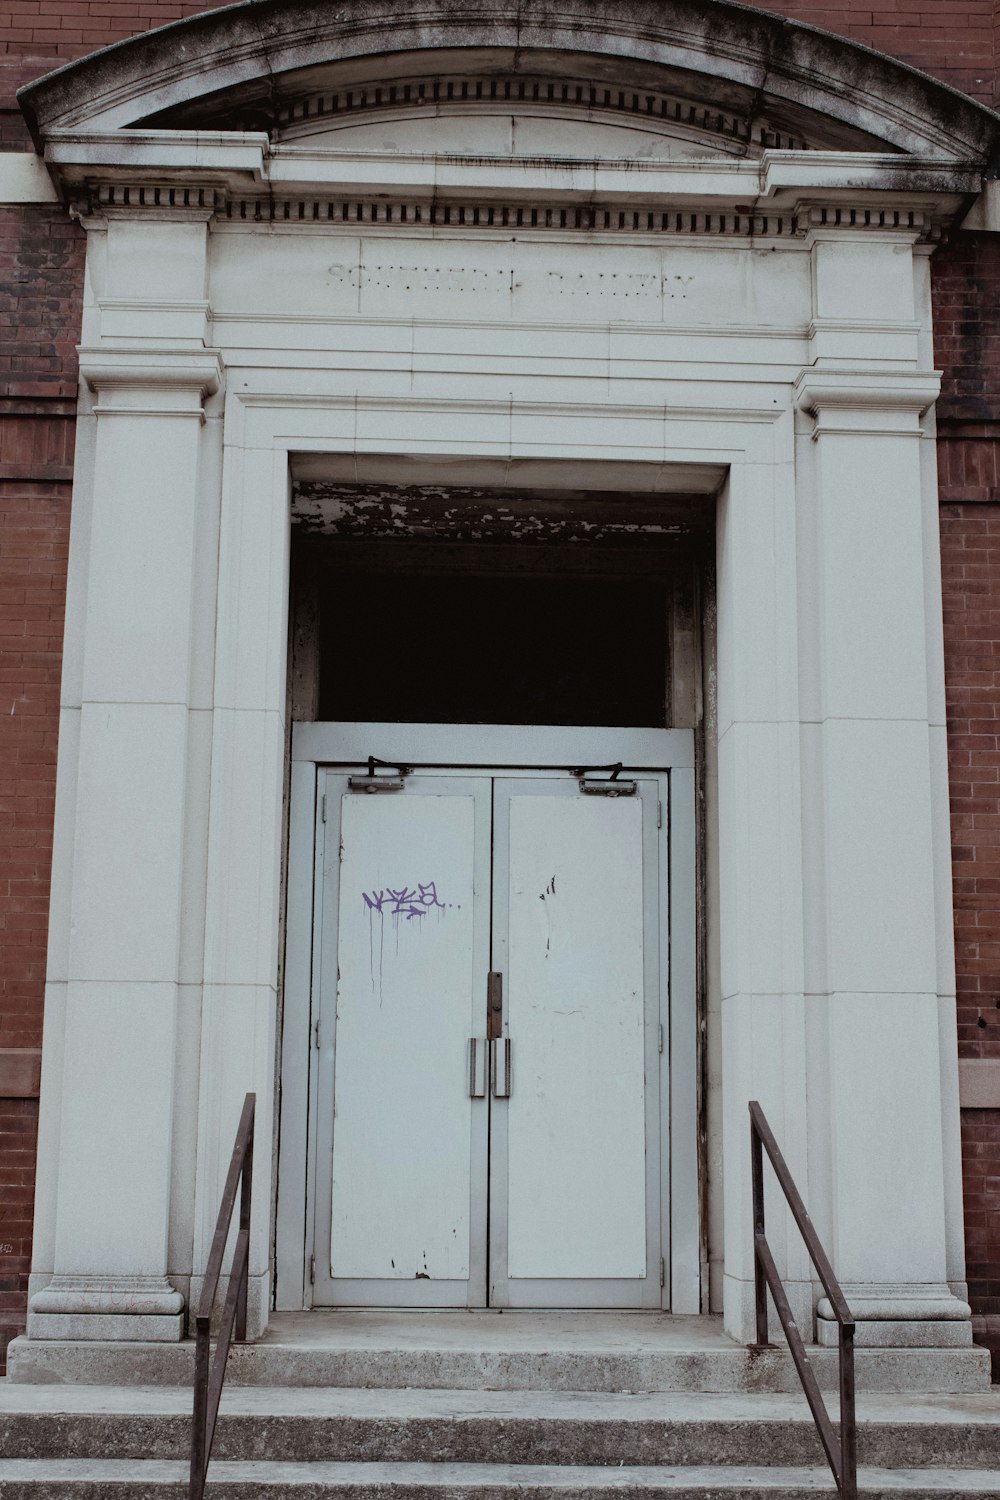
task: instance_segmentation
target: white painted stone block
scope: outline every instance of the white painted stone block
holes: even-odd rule
[[[928,730],[935,909],[935,945],[937,964],[937,992],[942,996],[954,997],[956,988],[951,832],[948,760],[948,734],[945,725],[932,724]],[[957,1040],[953,1034],[949,1046],[957,1059]]]
[[[290,520],[288,467],[286,454],[227,448],[225,457],[222,513],[220,521],[214,700],[217,708],[284,711],[284,684],[287,654],[288,559]]]
[[[58,1181],[59,1167],[59,1143],[61,1127],[66,1011],[66,984],[50,982],[46,984],[42,1044],[42,1066],[40,1090],[32,1248],[32,1275],[51,1274],[54,1266],[56,1228],[59,1205]]]
[[[724,1313],[727,1331],[736,1339],[753,1341],[753,1224],[750,1166],[750,1122],[747,1102],[755,1098],[761,1105],[800,1190],[808,1203],[809,1182],[805,1132],[801,1129],[806,1111],[803,999],[799,996],[741,994],[722,999],[723,1162],[725,1211],[725,1268]],[[769,1242],[779,1268],[798,1288],[795,1298],[796,1314],[808,1328],[811,1318],[811,1278],[803,1247],[768,1166],[765,1171],[765,1199]]]
[[[937,996],[866,993],[831,997],[828,1010],[833,1185],[836,1209],[831,1257],[840,1280],[852,1283],[943,1283],[946,1279]]]
[[[918,441],[912,438],[829,433],[820,439],[817,478],[819,490],[818,537],[821,602],[823,711],[827,717],[926,718],[928,710],[923,525]]]
[[[824,726],[823,751],[827,909],[828,988],[833,991],[907,994],[936,992],[937,982],[929,753],[926,724],[919,721],[830,720]]]
[[[174,1079],[173,1083],[169,1222],[168,1227],[167,1269],[172,1281],[180,1285],[191,1273],[194,1232],[194,1216],[197,1169],[202,1001],[201,985],[181,984],[177,988]]]
[[[207,985],[203,991],[197,1181],[196,1185],[193,1299],[206,1266],[240,1114],[247,1091],[257,1094],[256,1108],[250,1272],[257,1275],[266,1271],[269,1263],[276,1002],[274,988],[266,986]]]
[[[802,838],[801,878],[803,925],[803,986],[806,994],[824,993],[828,983],[826,833],[823,779],[823,725],[804,722],[799,726]]]
[[[719,502],[717,539],[718,609],[719,734],[724,733],[731,723],[743,721],[776,722],[798,719],[798,657],[796,532],[796,500],[793,468],[778,452],[772,464],[735,464]]]
[[[209,270],[209,295],[214,312],[226,319],[244,311],[252,316],[265,306],[272,315],[304,315],[313,319],[358,314],[358,270],[362,241],[359,235],[339,234],[333,242],[327,232],[301,234],[299,225],[290,233],[282,233],[278,225],[268,231],[269,255],[248,254],[248,233],[242,229],[212,234]]]
[[[813,248],[814,312],[820,318],[848,318],[856,322],[912,321],[915,316],[912,273],[912,249],[908,243],[866,236],[863,244],[852,237],[841,236],[835,239],[818,239]]]
[[[200,418],[198,410],[186,415],[112,416],[100,419],[88,584],[83,696],[94,701],[174,703],[186,702],[190,667],[190,610],[194,565],[195,514],[198,489]]]
[[[435,403],[428,401],[420,405],[402,405],[395,410],[390,407],[357,410],[355,423],[357,445],[361,453],[409,453],[470,452],[479,455],[508,457],[510,453],[510,409],[463,410],[443,401]]]
[[[108,1277],[115,1275],[162,1277],[166,1269],[176,999],[174,984],[69,984],[66,994],[65,1058],[60,1125],[58,1203],[54,1269],[57,1274]]]
[[[719,742],[719,817],[725,832],[719,855],[721,946],[722,994],[802,994],[803,984],[803,920],[802,916],[799,728],[793,723],[741,723],[728,729]]]
[[[162,218],[146,221],[111,217],[107,231],[107,260],[103,298],[166,302],[206,296],[206,252],[209,226],[203,221],[164,222]]]
[[[957,1040],[955,999],[950,995],[940,995],[937,1000],[941,1088],[943,1184],[947,1281],[958,1296],[967,1297],[962,1163],[960,1100],[960,1066]]]
[[[644,414],[607,412],[598,427],[589,413],[563,413],[556,424],[549,413],[535,411],[528,405],[512,411],[510,426],[511,453],[528,457],[542,454],[549,455],[656,461],[665,458],[663,412],[652,407]]]
[[[60,711],[58,749],[56,772],[56,797],[50,886],[46,977],[49,982],[63,982],[68,978],[73,886],[73,849],[75,839],[81,712],[78,708],[63,707]]]
[[[4,152],[0,162],[0,204],[54,204],[58,202],[58,193],[43,161],[33,152]]]
[[[224,421],[220,413],[206,418],[201,434],[193,542],[194,562],[190,607],[190,660],[186,700],[193,709],[209,709],[213,706],[216,647],[216,623],[218,599],[220,518],[222,489]]]
[[[67,561],[66,597],[60,695],[60,705],[78,707],[82,701],[91,526],[93,507],[93,485],[96,456],[97,422],[91,413],[94,396],[84,384],[79,395],[73,473],[74,477],[70,522],[69,554]]]
[[[104,704],[88,704],[82,709],[69,974],[75,980],[175,982],[177,972],[187,731],[187,711],[176,705]]]
[[[275,985],[277,978],[284,735],[283,721],[277,713],[217,709],[213,717],[212,784],[205,928],[205,982],[216,985]]]
[[[179,1307],[179,1293],[162,1293],[162,1299],[175,1305],[171,1312],[143,1312],[138,1308],[148,1300],[144,1290],[138,1290],[134,1297],[123,1296],[114,1309],[93,1313],[69,1305],[81,1303],[95,1295],[86,1284],[72,1286],[58,1293],[46,1289],[33,1298],[27,1317],[28,1335],[32,1342],[51,1340],[75,1344],[97,1342],[112,1343],[135,1342],[144,1344],[180,1341],[183,1336],[183,1314]],[[46,1307],[51,1304],[55,1310],[50,1312],[34,1307],[35,1300]]]
[[[855,1334],[855,1346],[861,1348],[890,1348],[894,1347],[937,1348],[970,1347],[973,1339],[971,1322],[942,1320],[913,1322],[902,1320],[866,1320],[857,1322]],[[817,1318],[817,1343],[822,1347],[837,1347],[839,1342],[839,1326],[831,1319]]]
[[[205,709],[188,713],[182,838],[181,903],[179,913],[177,972],[178,983],[199,986],[203,975],[213,732],[213,714]]]

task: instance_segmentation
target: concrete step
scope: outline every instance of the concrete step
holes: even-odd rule
[[[616,1500],[627,1494],[653,1500],[815,1500],[815,1495],[835,1493],[828,1470],[812,1467],[535,1466],[495,1464],[214,1462],[207,1492],[212,1500],[379,1500],[512,1500],[525,1495],[537,1500]],[[187,1494],[187,1474],[183,1464],[160,1461],[48,1460],[0,1460],[0,1492],[5,1500],[175,1500]],[[861,1494],[868,1500],[953,1496],[968,1500],[998,1500],[1000,1476],[996,1470],[884,1470],[870,1467],[859,1474]]]
[[[546,1392],[233,1388],[224,1394],[214,1448],[215,1459],[234,1462],[439,1463],[588,1466],[821,1465],[824,1457],[803,1397],[703,1394],[610,1394]],[[183,1460],[190,1450],[191,1390],[162,1388],[22,1387],[0,1382],[0,1454],[11,1460]],[[859,1400],[859,1462],[885,1469],[944,1468],[1000,1472],[1000,1399],[990,1393],[958,1397],[866,1396]]]
[[[785,1347],[757,1351],[738,1345],[725,1335],[720,1318],[675,1316],[646,1312],[517,1312],[318,1310],[273,1314],[263,1339],[231,1350],[226,1386],[416,1388],[593,1391],[799,1392],[798,1376]],[[8,1346],[8,1373],[12,1382],[189,1386],[193,1371],[193,1344],[79,1343],[18,1338]],[[990,1388],[989,1351],[969,1345],[963,1348],[859,1348],[856,1352],[857,1389],[874,1392],[973,1392]],[[821,1387],[835,1392],[838,1381],[837,1350],[810,1346],[810,1355]]]

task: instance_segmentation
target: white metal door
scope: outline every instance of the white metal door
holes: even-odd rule
[[[661,1306],[661,1120],[666,1121],[666,1069],[661,1067],[660,914],[667,910],[662,890],[657,822],[665,822],[666,781],[640,778],[630,796],[587,795],[566,776],[555,779],[505,779],[494,782],[493,967],[503,975],[505,1044],[509,1038],[509,1096],[492,1100],[491,1133],[490,1302],[497,1306]]]
[[[627,797],[587,796],[566,772],[491,778],[483,773],[410,775],[395,792],[351,791],[351,777],[322,774],[321,907],[314,966],[320,993],[314,1301],[320,1305],[661,1307],[665,1225],[661,1211],[661,1138],[668,1118],[663,1033],[660,926],[666,921],[665,777],[641,776]],[[494,1016],[500,1040],[489,1043],[488,992],[503,1006]]]
[[[320,1057],[320,1136],[331,1145],[326,1168],[318,1170],[316,1300],[327,1303],[419,1306],[480,1305],[485,1301],[487,1107],[485,1098],[469,1097],[469,1042],[482,1013],[483,978],[489,967],[490,782],[487,778],[409,777],[399,792],[352,792],[349,777],[326,775],[322,980],[324,1014],[331,1020]]]

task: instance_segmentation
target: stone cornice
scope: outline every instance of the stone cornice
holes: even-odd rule
[[[613,160],[594,157],[494,155],[337,149],[309,144],[271,145],[263,133],[172,131],[102,132],[53,130],[46,148],[46,163],[68,193],[98,181],[157,191],[245,193],[252,190],[274,194],[393,194],[441,198],[449,195],[528,199],[572,195],[610,200],[667,197],[706,201],[732,196],[741,201],[810,200],[818,196],[849,194],[855,202],[865,195],[901,194],[964,197],[981,189],[981,169],[974,163],[878,152],[765,150],[758,160],[733,158]]]
[[[202,217],[243,224],[274,222],[347,227],[378,225],[409,229],[541,230],[792,238],[810,233],[883,231],[917,240],[933,240],[980,184],[978,171],[949,163],[864,153],[767,151],[759,161],[613,161],[364,152],[270,145],[261,135],[199,137],[193,132],[102,134],[71,132],[55,136],[47,154],[63,193],[79,216]]]

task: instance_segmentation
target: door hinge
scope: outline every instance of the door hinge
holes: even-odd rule
[[[665,1261],[661,1256],[659,1264],[659,1284],[662,1290],[665,1286]]]
[[[658,1052],[662,1055],[664,1048],[664,1029],[661,1023],[658,1028]]]
[[[318,1050],[320,1047],[320,1021],[318,1018],[314,1024],[313,1031],[314,1045]],[[661,1036],[662,1034],[662,1027],[661,1029]]]
[[[327,797],[325,793],[321,797],[321,821],[325,824],[327,820]]]
[[[662,818],[662,801],[658,800],[657,805],[657,829],[661,830],[663,825]]]
[[[311,1284],[315,1283],[316,1260],[315,1255],[310,1256],[309,1269],[309,1279]],[[661,1285],[663,1284],[661,1279]]]

